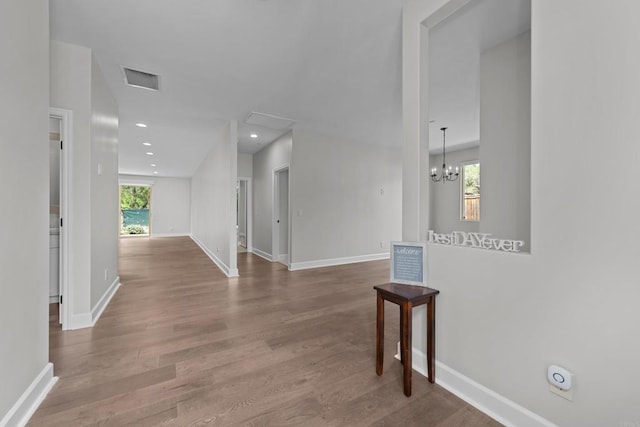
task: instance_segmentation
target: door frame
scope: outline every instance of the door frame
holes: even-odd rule
[[[285,259],[287,268],[290,268],[291,257],[292,253],[291,246],[291,206],[290,202],[291,184],[291,179],[290,166],[288,163],[273,169],[272,174],[273,201],[272,210],[272,262],[281,262],[280,257],[280,246],[279,242],[280,238],[279,232],[280,230],[280,226],[278,222],[278,217],[280,216],[279,207],[280,195],[278,179],[278,174],[287,171],[288,173],[288,186],[287,199],[288,205],[287,220],[287,236],[288,252],[286,260]]]
[[[252,239],[253,230],[252,199],[252,177],[238,177],[237,180],[238,188],[241,181],[245,183],[246,186],[245,191],[246,200],[245,204],[246,210],[246,248],[247,252],[253,252]],[[237,216],[236,218],[236,224],[237,222]]]
[[[61,302],[59,313],[62,330],[70,329],[70,319],[73,312],[73,288],[70,281],[71,261],[70,257],[71,249],[70,228],[73,223],[71,207],[73,194],[70,187],[73,180],[73,165],[71,161],[71,155],[73,148],[73,111],[54,107],[49,107],[49,117],[60,119],[60,138],[62,145],[60,156],[60,218],[63,224],[59,229],[59,285]]]

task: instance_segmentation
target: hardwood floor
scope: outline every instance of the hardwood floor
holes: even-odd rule
[[[31,420],[32,426],[65,426],[88,425],[113,426],[170,426],[239,425],[262,426],[300,425],[307,426],[497,426],[501,425],[420,375],[414,373],[412,398],[403,395],[401,364],[392,357],[398,337],[399,317],[397,306],[387,303],[384,375],[378,378],[375,372],[375,334],[376,294],[372,287],[389,279],[388,260],[288,273],[283,264],[267,262],[252,254],[237,254],[241,278],[227,279],[189,238],[121,239],[120,266],[121,286],[94,328],[61,332],[54,312],[51,317],[50,358],[60,379]]]

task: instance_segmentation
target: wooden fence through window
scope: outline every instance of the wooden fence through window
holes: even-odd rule
[[[465,215],[465,220],[472,221],[480,221],[480,195],[465,195],[465,201],[464,199],[465,207],[464,213]]]

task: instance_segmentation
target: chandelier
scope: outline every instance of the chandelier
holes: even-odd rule
[[[439,172],[436,167],[431,169],[431,177],[434,182],[441,182],[445,183],[448,181],[454,181],[458,179],[459,175],[459,171],[456,165],[455,170],[450,166],[447,167],[446,162],[445,140],[447,127],[444,127],[440,129],[443,133],[443,159],[442,168]]]

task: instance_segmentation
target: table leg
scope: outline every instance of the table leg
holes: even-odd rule
[[[377,292],[377,308],[376,331],[376,372],[378,376],[383,375],[384,344],[384,300],[380,292]]]
[[[431,297],[426,306],[427,314],[427,351],[428,379],[430,383],[435,383],[435,297]]]
[[[399,315],[400,319],[399,325],[400,329],[399,331],[400,341],[400,357],[401,365],[404,365],[405,354],[404,349],[402,342],[402,339],[405,328],[404,323],[405,325],[405,317],[403,309],[403,304],[399,304],[400,309],[399,311],[400,317]]]
[[[412,306],[409,302],[401,304],[401,309],[403,317],[403,328],[401,341],[402,353],[404,353],[403,378],[404,388],[404,393],[407,397],[411,397],[412,366]]]

